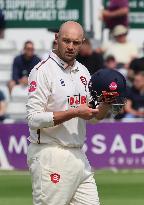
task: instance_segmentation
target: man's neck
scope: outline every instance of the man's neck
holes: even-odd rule
[[[26,61],[30,61],[32,58],[33,57],[29,57],[24,54],[24,58]]]

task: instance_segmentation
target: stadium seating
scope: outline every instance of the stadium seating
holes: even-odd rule
[[[11,78],[11,70],[13,58],[13,56],[14,55],[10,54],[5,53],[5,55],[1,50],[0,55],[0,85],[3,84],[7,84],[7,83]]]
[[[1,70],[0,68],[0,84],[5,84],[9,79],[10,81],[11,75],[11,70]]]
[[[8,66],[9,64],[10,68],[13,61],[14,55],[6,53],[6,54],[1,51],[0,54],[0,68],[2,68],[2,66]]]
[[[3,53],[9,54],[7,53],[14,54],[15,53],[17,49],[16,48],[16,42],[11,40],[4,39],[0,39],[0,53],[1,53],[5,54]]]
[[[12,90],[11,96],[11,100],[14,102],[26,102],[27,101],[28,91],[28,87],[23,86],[19,85],[16,85]]]
[[[8,118],[15,120],[13,121],[18,121],[20,120],[25,121],[26,114],[26,110],[25,106],[27,99],[27,88],[25,87],[16,86],[13,90],[10,97],[7,85],[7,83],[11,78],[12,66],[13,60],[16,55],[20,54],[23,48],[24,42],[30,40],[34,42],[35,49],[35,53],[41,57],[51,48],[52,42],[54,38],[54,34],[50,32],[47,31],[47,29],[6,29],[5,34],[5,39],[0,39],[0,88],[3,92],[6,98],[7,104],[7,112]]]
[[[7,109],[7,113],[8,117],[17,121],[22,120],[22,121],[26,119],[26,111],[25,102],[17,102],[9,101]]]
[[[6,99],[7,104],[8,103],[10,99],[10,96],[8,88],[6,84],[0,84],[0,90],[3,92]]]

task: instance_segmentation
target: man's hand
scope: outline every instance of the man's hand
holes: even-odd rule
[[[85,104],[84,105],[80,105],[80,106],[76,108],[72,108],[65,111],[53,112],[54,125],[57,125],[69,120],[76,117],[83,118],[81,119],[87,120],[91,119],[95,117],[96,117],[99,112],[99,109],[93,109],[87,106],[89,105]]]
[[[107,104],[111,104],[116,102],[116,97],[120,95],[116,92],[109,92],[103,91],[103,95],[101,96],[99,100],[102,102],[106,103]]]
[[[111,16],[111,12],[108,10],[104,10],[103,9],[102,14],[103,19],[108,18],[112,17]]]
[[[93,109],[87,106],[87,104],[83,104],[85,105],[80,105],[77,109],[76,107],[77,117],[81,118],[85,120],[89,120],[95,117],[97,117],[95,116],[99,113],[99,109]]]
[[[19,78],[19,83],[22,85],[27,86],[28,84],[28,77],[27,76],[23,76],[20,80]]]

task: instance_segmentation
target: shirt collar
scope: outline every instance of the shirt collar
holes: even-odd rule
[[[50,53],[50,58],[52,58],[59,66],[65,70],[65,69],[70,68],[71,68],[71,71],[78,71],[79,70],[77,64],[76,59],[73,66],[70,66],[56,55],[52,50]]]

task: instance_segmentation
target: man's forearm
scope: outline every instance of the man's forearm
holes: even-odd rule
[[[98,109],[93,109],[88,106],[89,105],[83,104],[85,105],[81,105],[76,108],[73,108],[66,111],[54,112],[53,111],[54,125],[60,124],[73,118],[78,117],[82,119],[87,120],[94,118],[99,111]]]
[[[133,115],[137,115],[139,112],[137,110],[130,108],[125,110],[127,111],[125,112],[132,114]]]
[[[72,108],[74,109],[70,109],[66,111],[53,112],[54,120],[54,125],[57,125],[69,120],[73,118],[78,116],[78,112],[77,111],[79,110]]]
[[[112,11],[110,14],[111,19],[112,18],[120,16],[123,16],[128,14],[129,10],[127,7],[126,7],[119,9],[115,11]]]
[[[0,104],[0,116],[4,115],[6,112],[6,104],[3,100]]]

